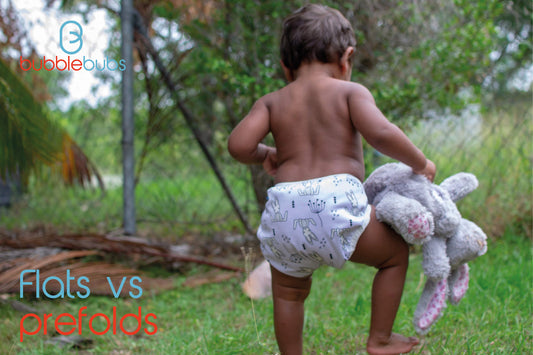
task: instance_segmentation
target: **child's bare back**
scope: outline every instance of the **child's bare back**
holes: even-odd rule
[[[240,155],[242,151],[248,153],[257,148],[257,142],[262,140],[268,132],[272,132],[276,148],[273,164],[276,182],[299,181],[341,173],[348,173],[363,181],[365,174],[361,134],[372,145],[382,153],[399,160],[410,166],[418,173],[422,173],[426,167],[426,159],[423,153],[415,147],[399,128],[388,121],[377,107],[371,94],[364,86],[349,81],[351,69],[348,59],[353,53],[353,48],[348,48],[345,54],[345,60],[340,63],[304,63],[292,74],[285,68],[287,78],[292,81],[286,87],[266,95],[257,101],[248,115],[233,131],[229,141],[229,150],[235,158],[244,162],[263,163],[266,153],[257,151],[259,161],[248,161]]]
[[[262,99],[270,114],[270,128],[275,140],[277,152],[277,165],[276,182],[304,180],[341,173],[347,173],[355,176],[362,181],[365,173],[363,159],[361,138],[356,132],[351,120],[347,100],[351,89],[359,89],[356,84],[336,79],[324,73],[320,75],[311,75],[299,74],[297,79],[282,89],[268,95]],[[315,69],[319,71],[324,66],[321,70],[328,71],[328,65],[318,64]]]

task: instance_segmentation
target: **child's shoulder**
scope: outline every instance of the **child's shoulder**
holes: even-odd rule
[[[256,104],[263,105],[269,107],[277,102],[280,98],[284,96],[284,91],[286,91],[286,86],[279,89],[266,94],[258,99],[257,98]]]
[[[375,101],[369,89],[360,83],[354,82],[343,81],[339,80],[339,85],[344,89],[343,91],[350,99],[359,100],[368,100]]]
[[[357,82],[346,81],[332,78],[331,80],[323,81],[320,86],[325,93],[333,93],[336,95],[345,95],[348,101],[357,101],[361,100],[375,102],[373,96],[367,87]],[[268,107],[275,105],[278,101],[292,95],[287,95],[292,91],[293,94],[300,91],[298,88],[293,88],[291,84],[290,84],[279,89],[266,94],[257,100],[255,104]]]

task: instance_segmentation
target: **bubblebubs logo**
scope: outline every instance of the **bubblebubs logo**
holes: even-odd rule
[[[118,61],[114,59],[110,59],[107,56],[102,60],[87,58],[84,56],[81,58],[73,58],[70,56],[79,52],[83,46],[83,27],[76,21],[70,20],[63,23],[59,30],[59,46],[62,51],[68,55],[67,58],[61,58],[57,56],[50,58],[45,56],[41,59],[24,59],[20,56],[20,68],[24,71],[34,70],[39,71],[43,69],[47,71],[57,70],[60,71],[77,71],[84,70],[89,71],[96,70],[101,71],[108,70],[113,71],[117,70],[124,71],[126,68],[126,61],[122,59]]]
[[[83,39],[82,37],[83,33],[83,29],[81,25],[77,22],[72,20],[64,22],[60,28],[59,34],[60,36],[60,46],[63,51],[68,54],[75,54],[80,51],[83,45]],[[67,44],[67,48],[65,48],[63,40],[65,36],[64,29],[66,25],[68,30],[71,24],[76,27],[73,31],[72,29],[67,33],[74,36],[74,39],[69,41]],[[68,47],[68,44],[71,44],[79,42],[79,46],[74,50],[69,50],[74,48]]]

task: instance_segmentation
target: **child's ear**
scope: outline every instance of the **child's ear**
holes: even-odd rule
[[[351,59],[354,55],[355,51],[354,47],[350,46],[345,50],[345,51],[341,57],[340,62],[341,68],[343,72],[344,72],[351,68]]]
[[[280,60],[281,65],[283,69],[285,77],[286,77],[287,81],[291,82],[294,81],[294,76],[293,71],[286,66],[283,61],[284,60]]]

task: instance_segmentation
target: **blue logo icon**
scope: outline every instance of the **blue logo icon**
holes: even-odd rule
[[[65,53],[70,54],[75,54],[80,51],[83,45],[82,34],[83,36],[83,30],[81,25],[76,21],[71,20],[64,22],[60,28],[60,40],[59,44],[61,48]],[[68,42],[64,43],[64,38]],[[75,44],[79,42],[79,44]]]

